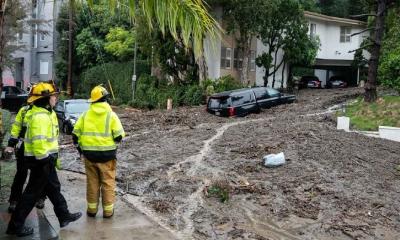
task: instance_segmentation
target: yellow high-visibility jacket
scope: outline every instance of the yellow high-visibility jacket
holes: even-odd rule
[[[27,129],[25,134],[24,143],[25,141],[24,154],[27,157],[35,157],[38,161],[47,158],[51,154],[58,154],[59,147],[58,146],[58,139],[59,133],[58,122],[57,117],[54,111],[49,111],[46,109],[41,107],[34,106],[26,113],[25,120]]]
[[[31,106],[24,106],[20,108],[15,118],[15,120],[12,126],[11,133],[11,138],[18,139],[20,136],[21,131],[23,126],[25,126],[25,124],[24,119],[26,114],[30,107]]]
[[[89,110],[82,114],[79,118],[74,127],[73,133],[78,139],[79,146],[86,158],[92,161],[99,162],[103,162],[116,159],[116,152],[117,146],[115,139],[124,137],[125,133],[121,123],[117,115],[112,110],[109,104],[105,102],[97,102],[91,104]]]

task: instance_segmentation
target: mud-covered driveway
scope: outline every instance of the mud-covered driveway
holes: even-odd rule
[[[328,107],[362,93],[362,89],[329,90],[301,90],[297,103],[276,107],[245,118],[219,118],[206,113],[204,107],[182,108],[171,112],[161,111],[142,112],[135,110],[117,110],[128,135],[120,147],[118,158],[118,184],[127,201],[181,239],[400,239],[400,175],[395,167],[400,164],[400,143],[336,130],[333,114],[326,111]],[[70,170],[83,172],[83,167],[75,151],[69,143],[70,138],[64,137],[62,154],[64,167]],[[262,164],[262,158],[265,154],[284,152],[288,164],[278,168],[265,168]],[[218,198],[207,195],[207,189],[216,183],[229,191],[229,200],[223,203]]]

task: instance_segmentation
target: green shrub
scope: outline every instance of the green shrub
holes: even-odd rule
[[[400,45],[397,49],[393,49],[393,51],[383,55],[380,63],[379,70],[379,80],[380,84],[381,84],[388,87],[396,89],[398,91],[400,91]]]
[[[112,90],[114,94],[115,99],[113,104],[118,104],[127,103],[131,101],[132,97],[132,84],[133,64],[132,60],[128,62],[120,63],[119,62],[113,63],[107,63],[100,65],[96,66],[85,71],[81,76],[81,80],[78,84],[77,89],[77,95],[82,96],[87,96],[83,98],[88,98],[90,94],[92,88],[99,84],[105,84],[109,89],[108,80],[109,80],[112,86]],[[137,76],[140,77],[144,73],[150,73],[150,64],[146,61],[137,61]]]
[[[184,94],[184,104],[187,105],[200,105],[203,101],[204,97],[204,93],[202,89],[199,85],[190,85],[187,90]]]
[[[228,76],[223,76],[215,80],[208,79],[202,82],[202,88],[204,92],[207,96],[211,95],[215,93],[232,90],[241,88],[245,87],[240,83],[240,81],[234,78],[230,75],[226,75]]]

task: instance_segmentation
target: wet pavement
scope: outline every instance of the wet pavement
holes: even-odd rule
[[[28,216],[25,223],[26,225],[34,228],[34,234],[32,235],[21,238],[18,238],[14,235],[9,235],[5,234],[9,220],[11,215],[7,212],[8,204],[2,204],[0,207],[0,240],[10,240],[14,239],[23,240],[33,240],[54,239],[58,239],[57,232],[48,221],[46,217],[42,211],[35,208],[33,210]]]
[[[81,211],[84,215],[78,221],[71,223],[62,229],[59,228],[59,224],[51,205],[50,201],[46,200],[46,206],[44,211],[51,224],[59,234],[60,239],[66,240],[71,239],[77,240],[80,239],[84,240],[95,239],[139,239],[143,240],[152,239],[176,239],[173,235],[143,214],[123,201],[118,196],[115,208],[115,213],[112,219],[103,219],[102,214],[102,209],[100,208],[96,218],[91,218],[86,216],[86,175],[64,171],[60,171],[59,176],[62,188],[62,192],[67,201],[70,211],[73,212]]]

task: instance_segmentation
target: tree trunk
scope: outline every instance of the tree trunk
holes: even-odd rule
[[[247,40],[243,41],[244,43],[242,47],[243,54],[242,67],[240,75],[240,79],[242,84],[243,84],[249,85],[248,74],[248,67],[251,44],[251,38],[249,39],[245,39]]]
[[[372,50],[371,48],[371,56],[369,62],[368,78],[365,87],[365,91],[364,100],[367,102],[374,102],[377,98],[377,93],[376,89],[377,81],[377,75],[380,53],[381,44],[384,32],[385,18],[387,7],[387,0],[378,0],[378,7],[375,28]]]
[[[206,62],[204,55],[203,53],[197,60],[198,70],[199,80],[200,84],[202,82],[208,78],[208,73],[207,75],[208,70]]]
[[[274,71],[273,75],[272,88],[274,88],[276,77],[276,71],[278,70],[276,65],[277,61],[277,54],[279,50],[279,47],[277,47],[277,48],[274,55]]]
[[[268,79],[270,75],[270,68],[268,65],[268,69],[266,66],[265,69],[265,76],[263,77],[264,79],[264,87],[267,87],[268,85]],[[271,48],[271,45],[269,45],[268,55],[271,56],[272,52],[273,52]]]
[[[70,0],[69,3],[69,33],[68,52],[68,68],[67,87],[67,94],[68,96],[72,96],[73,95],[72,88],[72,60],[73,40],[73,16],[74,0]]]
[[[264,87],[267,87],[268,85],[269,70],[269,68],[267,69],[266,67],[265,72],[265,76],[263,77],[264,81]]]
[[[284,77],[284,73],[286,66],[286,61],[284,61],[282,69],[281,79],[282,77],[281,84],[281,89],[285,88],[284,87],[284,82],[285,78]]]
[[[0,0],[0,95],[1,95],[3,87],[3,77],[2,77],[4,61],[4,55],[5,43],[4,33],[5,17],[5,12],[7,1],[8,0]],[[0,107],[2,106],[1,99],[0,100]]]

